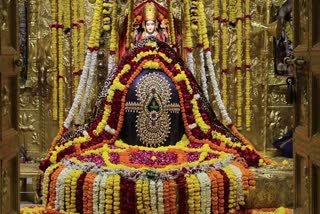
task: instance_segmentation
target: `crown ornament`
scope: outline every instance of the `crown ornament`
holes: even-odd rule
[[[144,20],[147,21],[151,21],[149,20],[155,21],[157,18],[158,12],[156,7],[153,2],[150,2],[146,3],[146,4],[144,8]]]

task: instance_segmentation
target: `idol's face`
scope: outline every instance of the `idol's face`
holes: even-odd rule
[[[154,25],[156,24],[155,21],[149,20],[150,21],[146,21],[145,25],[146,29],[146,32],[150,34],[152,34],[155,30],[156,26]]]

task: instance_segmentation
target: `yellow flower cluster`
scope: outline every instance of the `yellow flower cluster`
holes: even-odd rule
[[[117,0],[114,0],[113,4],[112,13],[112,23],[110,41],[110,51],[114,52],[116,50],[117,44],[117,26],[116,28],[118,14],[117,10],[118,4],[117,5]]]
[[[180,73],[175,76],[174,78],[177,82],[184,81],[185,81],[185,82],[187,86],[188,91],[191,95],[193,93],[193,89],[192,88],[189,80],[186,75],[184,71],[181,71],[181,68],[179,64],[176,64],[175,67],[177,70],[180,70]]]
[[[189,8],[190,10],[190,5],[189,0],[184,0],[184,5],[185,17],[184,15],[185,20],[183,21],[185,21],[186,37],[185,43],[186,47],[186,48],[190,49],[193,48],[192,36],[191,31],[191,26],[190,15]]]
[[[92,48],[97,47],[99,47],[99,42],[101,25],[102,13],[102,8],[103,0],[97,0],[95,4],[95,9],[93,17],[92,28],[88,44],[88,47]]]
[[[159,69],[160,67],[159,63],[156,61],[147,61],[143,66],[144,69]]]

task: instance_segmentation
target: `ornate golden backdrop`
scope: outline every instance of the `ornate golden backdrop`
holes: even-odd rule
[[[25,85],[20,84],[19,99],[19,111],[20,143],[25,146],[30,156],[35,159],[40,159],[45,154],[58,130],[58,122],[52,120],[52,71],[51,34],[50,30],[51,18],[50,0],[39,1],[31,0],[27,3],[28,19],[28,79]],[[290,129],[293,123],[293,107],[286,104],[285,95],[286,91],[285,78],[274,77],[273,60],[273,40],[266,30],[256,30],[251,36],[252,81],[251,88],[252,92],[251,101],[252,106],[251,125],[251,132],[243,129],[242,133],[261,151],[273,151],[272,142]],[[236,84],[237,80],[235,71],[236,57],[236,30],[228,27],[228,47],[229,59],[228,64],[231,72],[228,76],[228,111],[235,124],[236,116]],[[280,5],[280,1],[257,1],[251,0],[251,7],[252,21],[263,25],[267,25],[272,22],[275,10]],[[65,77],[65,112],[67,113],[72,101],[72,86],[71,76],[72,70],[71,66],[72,62],[70,47],[72,43],[70,37],[64,37],[65,50],[70,50],[64,52],[64,68],[70,75]],[[213,8],[214,2],[210,0],[204,0],[210,41],[213,45]],[[86,38],[90,29],[94,5],[92,0],[85,0]],[[174,17],[178,19],[180,25],[183,21],[181,16],[183,8],[182,1],[178,0],[172,0]],[[120,8],[119,13],[119,27],[124,21],[124,14],[128,13],[129,4],[128,0],[119,1]],[[97,86],[94,95],[98,92],[103,82],[100,77],[104,75],[103,71],[99,71],[95,81]],[[160,0],[159,3],[166,6],[166,0]],[[135,6],[143,1],[139,0],[134,2]],[[182,32],[181,25],[176,27]],[[195,74],[199,81],[200,75]],[[201,59],[195,59],[197,63]],[[217,113],[218,110],[213,102]],[[245,125],[243,116],[243,127]],[[20,5],[24,4],[21,0]]]

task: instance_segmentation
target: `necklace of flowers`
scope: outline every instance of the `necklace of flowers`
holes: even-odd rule
[[[242,128],[242,93],[243,95],[242,87],[242,83],[243,79],[242,74],[242,48],[243,50],[242,41],[242,30],[243,26],[242,19],[242,0],[237,0],[237,16],[236,20],[237,38],[237,61],[236,65],[237,85],[236,87],[237,91],[237,101],[236,99],[237,113],[236,126],[240,131]]]
[[[49,186],[50,180],[50,176],[54,170],[62,165],[61,161],[60,163],[54,164],[52,165],[48,168],[47,169],[44,174],[44,178],[43,183],[44,183],[42,191],[43,197],[43,204],[46,205],[47,205],[48,201]]]
[[[69,174],[72,169],[66,168],[64,168],[60,174],[58,176],[56,186],[56,192],[55,205],[55,209],[59,211],[65,210],[64,209],[64,201],[65,203],[64,196],[65,184],[67,175]]]
[[[250,47],[250,41],[251,25],[250,4],[250,0],[245,0],[245,59],[246,65],[245,63],[246,72],[246,76],[245,93],[246,97],[245,102],[245,110],[246,117],[245,115],[246,120],[245,122],[246,126],[246,130],[249,131],[251,130],[251,68]]]
[[[129,49],[131,44],[131,40],[132,24],[132,17],[133,19],[132,15],[133,5],[133,0],[129,0],[129,6],[127,18],[127,24],[126,41],[126,49]]]

